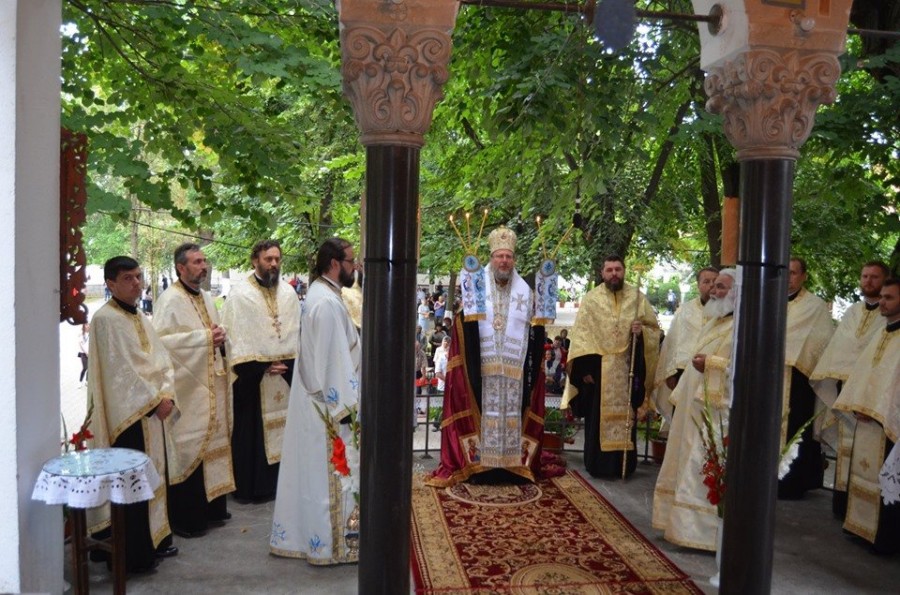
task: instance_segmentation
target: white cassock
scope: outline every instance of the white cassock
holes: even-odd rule
[[[94,408],[90,428],[94,436],[91,448],[107,448],[134,424],[140,424],[143,432],[144,451],[151,459],[160,477],[166,478],[166,451],[175,452],[172,428],[180,413],[176,407],[163,423],[152,413],[164,398],[175,401],[173,370],[168,352],[146,316],[140,311],[133,314],[123,309],[114,299],[110,299],[96,312],[91,321],[88,393]],[[161,481],[149,503],[149,531],[155,548],[171,531],[168,521],[166,490],[166,481]],[[103,529],[109,523],[109,504],[89,511],[89,528],[92,533]]]
[[[709,503],[707,497],[708,489],[703,483],[704,477],[701,472],[706,458],[701,435],[695,423],[701,423],[705,401],[709,400],[714,426],[720,421],[727,428],[730,403],[730,364],[732,355],[734,324],[733,315],[707,321],[695,346],[696,352],[706,355],[705,369],[702,373],[691,367],[687,368],[672,395],[677,401],[666,453],[654,492],[652,526],[663,531],[666,540],[686,547],[714,551],[719,527],[717,507]]]
[[[691,366],[691,359],[696,353],[694,347],[703,326],[707,321],[700,298],[696,298],[685,303],[677,310],[668,331],[662,343],[654,380],[654,391],[651,399],[656,408],[670,425],[672,422],[674,402],[671,396],[673,391],[664,383],[667,378]]]
[[[838,381],[846,382],[860,354],[873,337],[881,332],[883,325],[877,303],[874,308],[867,307],[865,302],[860,301],[852,305],[846,310],[829,343],[819,360],[810,378],[810,382],[819,399],[828,407],[832,407],[837,399],[838,393]],[[815,421],[817,434],[822,442],[829,444],[836,451],[835,476],[834,489],[845,493],[849,476],[849,465],[856,422],[852,416],[836,415],[830,410]]]
[[[307,559],[310,564],[321,565],[358,562],[358,552],[353,541],[353,516],[358,519],[359,463],[358,436],[354,436],[353,425],[339,422],[351,415],[355,421],[358,409],[361,345],[358,332],[341,298],[339,287],[323,277],[312,283],[302,308],[299,354],[294,371],[269,550],[275,555]],[[340,474],[335,449],[341,442],[345,446],[347,474]]]
[[[173,436],[177,446],[176,453],[168,453],[169,477],[170,484],[177,484],[186,480],[202,462],[206,495],[208,502],[234,490],[230,436],[229,408],[231,397],[231,384],[228,380],[226,363],[220,350],[213,346],[212,325],[219,325],[219,317],[211,296],[205,291],[192,293],[179,280],[170,286],[157,300],[153,321],[153,325],[170,354],[175,374],[175,390],[182,415],[177,424],[173,425]]]

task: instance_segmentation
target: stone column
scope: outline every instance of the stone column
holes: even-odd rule
[[[0,210],[0,253],[0,276],[5,284],[0,296],[0,370],[0,394],[4,395],[0,416],[0,502],[4,503],[0,523],[0,592],[63,593],[63,521],[61,508],[30,499],[34,485],[45,461],[60,454],[59,329],[59,205],[61,0],[16,0],[0,2],[0,119]],[[65,347],[69,358],[73,347]]]
[[[771,585],[784,362],[794,166],[800,149],[811,131],[818,105],[833,102],[840,69],[836,58],[843,50],[851,1],[845,0],[822,3],[778,0],[694,0],[695,13],[722,15],[717,26],[700,25],[702,66],[708,73],[705,84],[710,112],[723,115],[725,135],[736,149],[741,168],[741,213],[738,264],[740,268],[740,294],[736,318],[732,404],[720,593],[769,594]]]
[[[343,0],[338,3],[341,31],[343,90],[351,102],[367,153],[365,241],[365,279],[363,305],[361,404],[362,434],[359,593],[409,593],[409,566],[414,374],[414,315],[418,233],[419,155],[435,104],[442,98],[442,85],[447,81],[453,29],[458,8],[456,0]]]

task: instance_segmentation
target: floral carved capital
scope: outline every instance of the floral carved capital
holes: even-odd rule
[[[799,155],[799,147],[806,141],[814,125],[815,113],[819,105],[831,103],[835,100],[835,85],[840,73],[839,63],[833,54],[823,52],[805,53],[794,51],[779,52],[767,49],[745,51],[734,60],[710,70],[705,82],[705,89],[709,99],[706,105],[708,111],[723,115],[725,135],[736,149],[738,160],[773,158],[796,159]]]
[[[450,35],[443,31],[431,28],[393,28],[388,31],[368,26],[344,28],[341,33],[343,90],[353,106],[363,145],[404,145],[418,147],[424,146],[424,135],[431,123],[434,106],[443,96],[442,88],[449,76],[448,66],[452,44]]]

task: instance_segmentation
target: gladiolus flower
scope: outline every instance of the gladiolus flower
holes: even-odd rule
[[[333,440],[333,453],[330,460],[334,467],[336,472],[341,475],[347,476],[351,473],[347,463],[346,454],[346,448],[344,442],[339,436],[335,436]]]

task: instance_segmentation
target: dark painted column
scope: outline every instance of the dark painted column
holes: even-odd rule
[[[738,262],[742,268],[742,273],[734,353],[734,393],[729,429],[730,441],[728,453],[727,479],[720,593],[750,595],[770,593],[771,585],[784,364],[794,160],[789,159],[744,160],[741,165],[741,236]]]
[[[408,593],[412,465],[414,366],[415,287],[417,264],[417,228],[419,149],[406,146],[379,145],[367,147],[365,246],[361,392],[361,474],[359,594]]]

